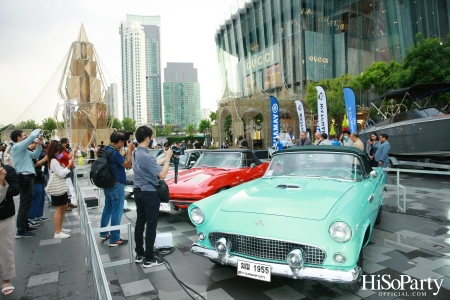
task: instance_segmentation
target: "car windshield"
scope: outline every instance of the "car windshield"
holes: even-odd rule
[[[153,156],[155,158],[160,154],[160,150],[149,150],[149,154]]]
[[[363,176],[360,161],[357,156],[347,153],[335,153],[313,152],[299,152],[295,153],[282,153],[274,156],[269,167],[263,177],[276,177],[285,176],[319,178],[336,179],[343,180],[360,181]]]
[[[179,159],[179,164],[181,165],[185,165],[186,163],[187,155],[186,153],[180,156],[179,157],[180,161]],[[162,153],[157,157],[156,156],[156,160],[163,159],[164,159],[166,155],[165,154],[164,152]]]
[[[225,152],[204,152],[200,158],[197,161],[194,167],[208,167],[231,168],[237,168],[241,167],[241,163],[242,159],[241,153]]]

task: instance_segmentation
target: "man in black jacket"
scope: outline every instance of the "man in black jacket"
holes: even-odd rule
[[[11,167],[2,163],[0,170],[5,170],[7,173],[5,177],[0,176],[0,185],[3,187],[7,186],[6,195],[4,199],[0,199],[0,236],[2,237],[2,241],[0,244],[0,276],[2,280],[2,289],[4,289],[4,295],[12,293],[14,289],[10,282],[11,278],[15,277],[15,272],[14,251],[15,246],[14,225],[15,206],[13,197],[18,195],[20,192],[20,186],[18,178],[14,168]]]

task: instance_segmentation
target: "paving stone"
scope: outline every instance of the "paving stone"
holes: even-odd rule
[[[144,280],[141,280],[124,284],[121,284],[122,289],[125,297],[136,295],[155,290],[151,282],[147,279],[142,279]]]
[[[266,291],[263,293],[265,294],[269,297],[274,300],[293,300],[302,299],[306,297],[306,296],[295,290],[289,286],[285,285],[284,286]]]
[[[234,272],[228,268],[226,267],[222,268],[220,268],[208,271],[205,271],[205,274],[209,276],[212,280],[216,282],[226,279],[231,278],[237,276],[236,272]]]
[[[58,280],[59,272],[53,272],[49,273],[45,273],[45,274],[31,276],[28,283],[27,287],[32,287],[50,283],[59,281]]]

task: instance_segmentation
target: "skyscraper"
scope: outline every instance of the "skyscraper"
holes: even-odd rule
[[[108,113],[108,114],[113,116],[117,119],[119,117],[118,112],[119,106],[118,108],[119,102],[118,91],[118,87],[116,83],[112,83],[108,88],[108,93],[109,91],[107,103]]]
[[[201,118],[202,120],[205,119],[209,120],[210,118],[211,110],[206,108],[203,108],[201,111]]]
[[[144,29],[138,21],[132,20],[121,22],[120,32],[121,36],[122,62],[123,102],[123,112],[124,118],[131,118],[136,121],[136,125],[139,126],[146,124],[148,119],[147,108],[146,78],[145,67],[145,36]]]
[[[133,20],[139,22],[144,30],[145,42],[145,78],[146,92],[147,118],[147,123],[158,124],[162,124],[162,112],[161,89],[161,67],[160,63],[161,59],[160,54],[160,16],[149,16],[127,15],[125,20],[129,21]]]
[[[193,63],[167,63],[167,68],[164,69],[164,80],[163,87],[165,124],[177,124],[185,129],[190,124],[198,125],[201,119],[200,96],[200,85],[198,82],[197,69],[193,67]]]

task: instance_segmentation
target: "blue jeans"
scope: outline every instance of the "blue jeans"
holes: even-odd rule
[[[41,218],[43,215],[43,213],[45,198],[44,184],[38,183],[34,183],[34,189],[32,203],[31,207],[28,214],[28,218],[29,220],[33,220],[37,218]]]
[[[156,191],[142,191],[138,188],[134,188],[135,197],[135,201],[137,209],[137,218],[135,228],[135,236],[136,246],[135,250],[137,255],[142,256],[148,261],[154,257],[154,253],[153,249],[155,241],[157,224],[159,216],[159,209],[161,201]],[[145,225],[146,225],[145,240],[145,251],[144,248],[144,237],[143,239]]]
[[[125,201],[124,190],[124,184],[120,183],[116,183],[113,187],[104,189],[105,199],[105,204],[102,215],[100,227],[106,227],[110,221],[110,226],[120,225],[123,213],[124,199]],[[120,238],[120,230],[114,230],[110,232],[110,244],[117,242]],[[100,236],[105,238],[108,232],[101,232]]]

